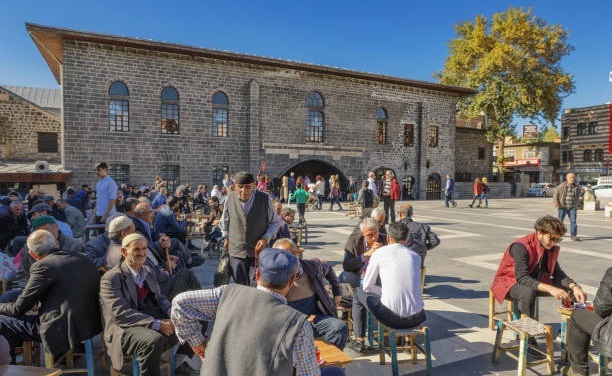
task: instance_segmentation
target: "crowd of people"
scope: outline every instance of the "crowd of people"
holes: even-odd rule
[[[177,366],[210,374],[250,374],[343,375],[344,370],[318,363],[314,341],[317,336],[343,350],[347,346],[358,352],[366,352],[365,319],[367,310],[384,325],[399,329],[417,326],[427,320],[422,292],[422,274],[427,253],[441,243],[436,233],[427,225],[414,221],[414,206],[404,201],[395,212],[400,188],[391,170],[378,180],[372,171],[360,186],[351,176],[347,196],[358,205],[361,221],[347,240],[340,275],[324,260],[302,258],[302,250],[292,239],[290,228],[297,214],[287,203],[296,202],[299,225],[304,223],[308,204],[321,211],[324,198],[341,209],[338,176],[331,176],[328,185],[322,175],[314,179],[288,174],[277,185],[264,174],[256,176],[244,171],[225,176],[221,187],[201,185],[193,193],[189,184],[176,187],[171,195],[169,184],[158,176],[151,187],[118,186],[108,174],[108,165],[103,162],[96,164],[95,196],[85,184],[78,193],[72,187],[55,197],[36,190],[23,198],[16,194],[0,198],[0,248],[13,259],[13,270],[3,270],[3,277],[10,284],[0,297],[0,345],[7,340],[11,362],[16,360],[15,350],[24,341],[39,341],[55,358],[101,332],[113,367],[121,370],[125,359],[135,355],[143,375],[159,375],[162,352],[170,348],[176,349]],[[538,292],[549,294],[560,300],[586,302],[586,294],[578,283],[565,274],[558,261],[559,243],[566,231],[561,214],[570,214],[576,198],[568,175],[568,186],[555,199],[560,219],[546,215],[535,222],[535,232],[513,241],[504,252],[491,288],[496,300],[515,299],[520,312],[534,317],[534,301]],[[602,353],[612,355],[609,319],[612,308],[612,267],[606,274],[595,299],[595,310],[576,314],[570,319],[568,339],[570,365],[564,373],[586,375],[588,345],[592,339]],[[203,291],[192,269],[205,261],[189,241],[189,226],[198,226],[208,241],[219,243],[227,254],[234,283]],[[486,179],[476,179],[473,198],[486,201]],[[454,207],[454,180],[447,176],[445,205]],[[96,234],[85,225],[89,223],[104,225]],[[352,313],[352,338],[347,325],[348,307]],[[204,221],[189,222],[192,213]],[[534,350],[529,356],[538,357],[542,353]],[[214,330],[209,330],[208,323],[214,321]],[[572,237],[577,233],[572,222]]]

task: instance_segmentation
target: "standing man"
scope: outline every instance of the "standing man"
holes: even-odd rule
[[[566,181],[560,184],[557,188],[553,197],[553,204],[558,210],[558,218],[562,223],[566,215],[569,215],[570,225],[570,230],[571,240],[578,241],[581,239],[577,236],[577,209],[579,205],[580,195],[580,190],[576,182],[576,178],[574,173],[568,173],[566,176]]]
[[[372,211],[374,199],[374,194],[369,187],[369,183],[367,179],[362,182],[362,188],[359,190],[357,199],[356,201],[359,206],[360,212],[360,217],[362,218],[369,217]]]
[[[421,288],[420,257],[406,246],[408,239],[408,229],[400,223],[390,224],[387,236],[388,245],[373,251],[363,281],[363,287],[358,287],[355,291],[353,301],[353,329],[356,340],[349,345],[359,352],[364,352],[364,342],[365,328],[364,324],[366,309],[371,312],[378,321],[389,327],[396,329],[402,329],[414,327],[425,321],[426,317]],[[376,282],[380,277],[380,284]]]
[[[221,232],[224,239],[224,249],[229,253],[231,266],[234,279],[238,284],[249,285],[249,269],[253,266],[258,255],[275,237],[281,224],[281,220],[274,209],[274,205],[267,194],[255,189],[255,180],[252,174],[242,171],[235,175],[235,190],[229,192],[220,223]]]
[[[173,300],[172,319],[181,342],[187,342],[203,360],[201,375],[276,375],[316,376],[321,374],[315,353],[313,330],[305,315],[288,306],[286,297],[298,276],[298,258],[290,253],[279,249],[269,248],[261,252],[257,273],[257,288],[250,288],[236,284],[220,286],[214,289],[193,291],[180,294]],[[201,322],[214,320],[215,324],[209,341],[205,341],[201,328]],[[253,318],[258,318],[257,324],[253,326]]]
[[[104,162],[100,162],[95,167],[96,174],[100,179],[96,184],[96,194],[97,198],[95,212],[96,217],[95,218],[96,223],[105,223],[108,216],[116,212],[115,204],[117,197],[117,192],[118,188],[115,182],[108,174],[108,165]]]
[[[368,174],[368,182],[369,186],[368,186],[373,193],[374,198],[378,197],[378,193],[376,185],[376,175],[373,173],[375,172],[370,171]]]
[[[398,213],[400,217],[400,223],[407,227],[408,231],[408,241],[407,245],[421,256],[422,261],[421,266],[424,266],[424,260],[428,251],[436,247],[440,244],[440,240],[437,234],[431,230],[430,226],[414,221],[412,217],[414,213],[412,205],[408,203],[403,203]]]
[[[395,223],[395,208],[394,210],[395,201],[399,199],[400,193],[400,187],[391,170],[387,170],[385,173],[385,178],[381,180],[379,192],[384,204],[385,218],[385,223],[388,224],[390,218],[391,223]]]
[[[446,175],[445,198],[445,207],[449,208],[449,203],[451,204],[454,209],[457,205],[453,197],[454,195],[454,188],[455,182],[454,178],[451,177],[449,173]]]

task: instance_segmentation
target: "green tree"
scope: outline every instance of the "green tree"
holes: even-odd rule
[[[449,42],[449,53],[442,71],[435,74],[441,83],[478,89],[477,95],[460,99],[458,103],[460,112],[467,117],[475,117],[483,114],[487,116],[486,128],[488,141],[499,144],[497,162],[500,173],[500,181],[504,179],[503,168],[504,138],[513,134],[515,126],[511,123],[515,116],[549,121],[553,125],[560,111],[563,98],[574,91],[573,76],[564,72],[561,66],[561,61],[573,48],[567,42],[568,32],[559,25],[549,25],[542,19],[532,14],[532,9],[516,8],[511,7],[506,12],[494,14],[491,20],[479,14],[473,22],[467,21],[454,25],[457,37]]]
[[[556,138],[560,136],[555,127],[551,126],[546,129],[542,131],[542,138],[544,142],[554,142]]]

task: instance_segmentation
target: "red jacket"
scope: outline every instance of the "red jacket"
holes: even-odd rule
[[[396,201],[400,199],[400,192],[401,190],[396,178],[392,178],[391,181],[391,187],[390,196],[392,200]]]
[[[482,195],[484,187],[485,186],[481,183],[477,183],[479,184],[474,184],[473,188],[474,192],[474,195]]]
[[[515,263],[513,258],[510,253],[511,246],[515,243],[520,243],[524,245],[529,255],[529,261],[528,265],[529,273],[532,273],[546,250],[542,246],[539,241],[535,232],[531,234],[518,239],[511,243],[505,251],[490,289],[497,301],[501,304],[504,300],[512,286],[517,283],[515,273]],[[548,266],[547,264],[548,273],[540,278],[540,282],[545,283],[550,283],[550,277],[552,276],[557,260],[560,248],[556,245],[548,252]]]

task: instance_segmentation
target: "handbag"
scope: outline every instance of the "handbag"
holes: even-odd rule
[[[232,272],[228,252],[223,252],[216,270],[215,273],[213,283],[216,288],[221,285],[225,285],[229,284],[230,278],[232,276]]]

